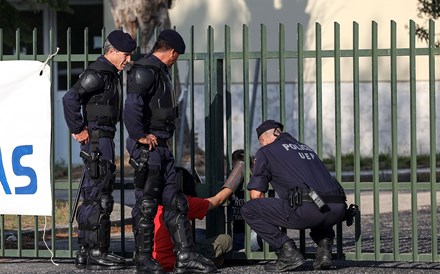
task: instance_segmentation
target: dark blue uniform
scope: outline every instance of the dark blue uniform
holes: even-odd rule
[[[85,166],[82,186],[80,190],[83,200],[82,204],[78,208],[76,217],[78,224],[78,242],[80,249],[77,258],[81,265],[85,263],[81,256],[87,256],[87,252],[94,252],[94,256],[100,259],[99,266],[103,262],[111,268],[124,263],[123,259],[112,255],[106,256],[110,243],[110,215],[113,210],[113,192],[115,180],[115,145],[113,140],[116,129],[116,125],[120,117],[120,80],[117,68],[104,57],[101,56],[81,74],[79,79],[63,97],[64,114],[66,122],[71,133],[77,134],[85,129],[89,130],[90,143],[80,145],[82,151],[91,158],[84,158]]]
[[[170,205],[176,191],[175,182],[175,166],[174,157],[165,142],[172,137],[175,129],[174,121],[177,113],[177,109],[173,101],[174,93],[172,86],[168,69],[160,60],[153,55],[149,55],[148,60],[142,60],[129,72],[127,97],[125,102],[124,115],[124,120],[129,136],[126,142],[126,146],[129,153],[132,158],[139,162],[143,150],[148,150],[148,146],[144,146],[138,143],[137,140],[150,134],[155,135],[158,139],[158,147],[148,153],[148,170],[160,171],[160,180],[164,179],[160,188],[160,193],[148,193],[164,205]],[[144,188],[135,187],[135,196],[137,200],[141,199],[144,195]],[[133,218],[138,215],[138,208],[134,207],[132,212]],[[157,112],[169,112],[160,118],[156,116]],[[162,105],[158,106],[158,102],[162,99]]]
[[[245,203],[241,210],[242,216],[252,229],[275,249],[281,248],[286,241],[290,240],[288,236],[280,230],[280,228],[299,229],[311,228],[310,236],[317,244],[321,239],[328,238],[333,240],[335,235],[332,226],[343,219],[346,207],[345,202],[328,203],[330,210],[322,213],[312,201],[303,201],[301,206],[291,207],[288,200],[288,192],[293,188],[298,187],[306,192],[309,187],[322,196],[336,196],[341,195],[340,185],[334,179],[314,151],[306,145],[299,142],[288,133],[281,133],[274,142],[260,148],[256,154],[256,160],[251,179],[247,186],[248,190],[255,190],[266,193],[270,183],[277,194],[279,198],[268,198],[254,199]]]

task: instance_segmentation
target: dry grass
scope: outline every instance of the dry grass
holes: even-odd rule
[[[4,224],[5,230],[17,230],[20,225],[23,230],[34,229],[35,225],[36,219],[38,219],[38,227],[44,224],[45,220],[45,216],[26,216],[8,215],[4,215]],[[55,202],[55,221],[56,227],[64,227],[68,226],[69,222],[69,206],[67,201],[57,200]],[[52,226],[52,217],[46,217],[47,224],[46,228],[51,230]]]

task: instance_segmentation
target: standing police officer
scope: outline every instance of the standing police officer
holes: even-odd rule
[[[131,59],[130,53],[136,49],[136,43],[129,34],[119,30],[114,30],[108,36],[104,44],[104,55],[99,57],[81,74],[79,79],[63,97],[63,102],[65,119],[73,138],[81,144],[81,156],[86,164],[82,179],[82,186],[80,190],[84,201],[79,207],[76,217],[78,224],[78,240],[79,250],[76,255],[75,263],[78,268],[97,269],[120,269],[125,267],[125,259],[107,252],[110,245],[110,215],[113,210],[114,201],[112,196],[115,180],[115,145],[113,140],[121,112],[120,107],[121,86],[119,73]]]
[[[340,185],[331,175],[314,151],[306,145],[299,142],[288,133],[282,132],[283,128],[282,124],[273,120],[266,120],[256,130],[261,147],[256,154],[256,160],[250,181],[247,186],[251,200],[245,203],[241,210],[242,216],[248,225],[273,248],[277,251],[277,262],[264,265],[265,270],[271,272],[282,272],[296,268],[303,264],[305,260],[303,256],[297,249],[293,240],[286,235],[280,228],[299,229],[311,228],[310,236],[318,246],[315,261],[313,265],[315,269],[328,269],[331,265],[331,251],[333,240],[335,236],[333,226],[344,218],[346,207],[344,191]],[[269,182],[280,198],[265,198],[263,194],[268,191]]]
[[[209,273],[217,270],[212,261],[195,252],[190,223],[187,216],[188,204],[184,194],[176,189],[176,177],[174,157],[166,143],[174,133],[177,114],[176,96],[170,78],[169,69],[185,51],[185,44],[180,34],[173,30],[167,29],[160,33],[151,53],[135,63],[128,75],[127,86],[127,95],[124,111],[124,120],[129,136],[127,140],[127,149],[131,157],[130,162],[135,170],[134,179],[136,204],[132,211],[134,236],[136,250],[134,260],[138,271],[150,273],[164,273],[162,268],[152,256],[154,239],[154,219],[159,204],[163,204],[165,208],[163,218],[173,240],[176,259],[174,269],[175,273]]]

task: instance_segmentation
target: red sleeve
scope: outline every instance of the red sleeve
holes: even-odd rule
[[[209,206],[209,202],[207,199],[203,198],[187,196],[187,197],[189,208],[188,218],[191,220],[198,219],[203,219],[207,214]]]

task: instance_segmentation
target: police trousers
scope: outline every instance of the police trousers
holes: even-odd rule
[[[78,227],[90,225],[89,224],[92,219],[97,222],[100,214],[101,209],[98,201],[104,193],[112,195],[114,185],[114,181],[110,182],[111,185],[107,182],[101,179],[91,179],[86,168],[82,178],[83,182],[81,190],[81,195],[84,201],[96,201],[96,204],[84,203],[78,207],[77,216]],[[106,160],[114,164],[115,154],[115,146],[113,138],[103,137],[99,139],[99,143],[98,148],[101,154],[100,156],[100,160]],[[98,243],[96,231],[88,229],[83,230],[78,228],[78,243],[81,245],[87,245],[91,247]],[[81,150],[91,154],[91,145],[90,142],[81,146]],[[107,172],[111,172],[109,169]]]
[[[283,228],[301,230],[311,228],[310,236],[315,243],[325,238],[334,239],[335,235],[333,228],[335,224],[341,221],[344,216],[346,207],[345,203],[328,203],[330,209],[328,212],[322,213],[314,203],[310,202],[305,202],[300,206],[294,208],[290,207],[287,200],[283,199],[267,197],[251,200],[245,203],[241,209],[242,217],[249,226],[256,231],[258,235],[276,250],[280,249],[284,243],[291,239],[280,229]]]

